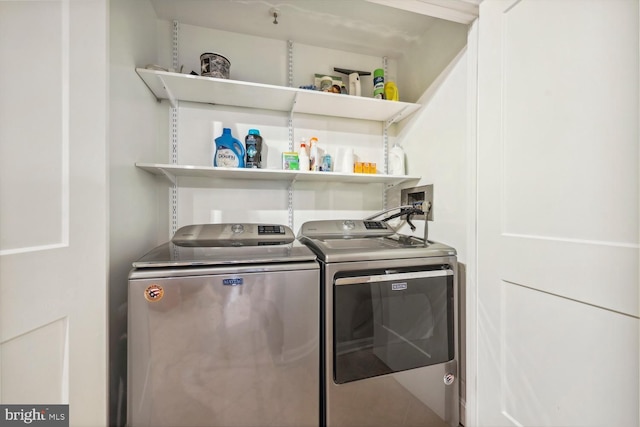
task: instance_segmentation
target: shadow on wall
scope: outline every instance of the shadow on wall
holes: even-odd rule
[[[460,424],[465,426],[466,400],[466,315],[466,288],[467,282],[466,278],[467,274],[467,268],[465,264],[458,262],[458,274],[459,328],[458,342],[459,348],[459,353],[460,405]]]
[[[116,338],[115,342],[111,342],[109,369],[110,373],[109,390],[110,399],[109,404],[109,415],[110,413],[109,425],[113,427],[123,427],[126,423],[127,380],[126,376],[127,370],[127,335],[125,331]],[[112,322],[117,325],[126,324],[127,320],[127,302],[119,305],[115,310],[111,307],[111,312]],[[114,315],[118,319],[113,319]]]
[[[446,68],[449,68],[451,63],[455,61],[462,51],[466,49],[468,29],[467,25],[437,19],[437,23],[427,30],[419,41],[403,56],[398,65],[399,72],[398,81],[402,83],[399,88],[401,100],[407,102],[419,102],[426,90],[431,87]],[[447,43],[442,43],[443,38],[447,40]],[[439,37],[433,37],[436,33]]]

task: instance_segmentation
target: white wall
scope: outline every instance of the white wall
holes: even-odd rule
[[[250,128],[259,129],[264,140],[263,163],[270,169],[282,169],[281,154],[289,149],[288,113],[183,103],[179,107],[178,138],[180,164],[211,166],[214,150],[214,138],[220,135],[224,127],[231,127],[233,136],[242,141]],[[247,222],[270,222],[287,224],[289,220],[287,184],[281,182],[229,181],[182,178],[179,181],[178,226],[196,223],[242,221]],[[211,51],[220,53],[231,61],[231,79],[287,86],[288,50],[287,42],[179,24],[179,61],[186,71],[199,71],[199,57],[201,53]],[[356,160],[374,162],[382,169],[384,163],[383,136],[383,124],[378,122],[296,114],[293,119],[294,150],[298,148],[301,138],[317,137],[322,151],[330,154],[337,164],[347,146],[354,149]],[[296,183],[293,195],[293,228],[296,233],[304,220],[353,217],[359,218],[382,209],[383,186],[379,184],[356,185],[352,184]],[[333,66],[363,70],[372,70],[382,66],[382,58],[293,43],[293,86],[312,84],[315,73],[334,74]],[[159,21],[159,65],[170,67],[172,22]],[[364,94],[372,96],[372,77],[364,77],[361,82]],[[164,152],[148,152],[152,158],[139,159],[143,161],[167,161]],[[396,72],[396,61],[388,60],[389,72]],[[161,125],[168,126],[168,119]]]
[[[403,56],[398,65],[398,78],[401,100],[408,102],[416,102],[441,74],[444,69],[450,64],[467,43],[467,26],[443,20],[437,20],[427,30],[416,44]],[[389,78],[393,81],[393,74]]]
[[[159,194],[166,194],[166,185],[158,191],[158,183],[152,176],[133,167],[134,162],[157,149],[159,139],[157,124],[159,105],[148,89],[142,84],[134,69],[139,64],[156,63],[156,24],[155,15],[148,1],[111,0],[110,5],[110,124],[109,132],[110,196],[110,260],[109,283],[110,319],[110,423],[122,422],[125,415],[118,406],[122,402],[121,389],[126,367],[126,347],[124,339],[126,328],[127,277],[132,262],[158,243],[157,232],[161,221],[158,206]]]
[[[228,58],[231,64],[229,79],[284,86],[288,86],[288,44],[284,41],[178,23],[179,33],[178,42],[179,64],[184,66],[184,72],[194,71],[200,73],[200,55],[205,52],[215,52]],[[298,43],[293,38],[293,87],[312,84],[315,73],[342,76],[343,81],[347,82],[347,76],[333,71],[333,67],[370,71],[383,66],[383,59],[379,57],[344,51],[324,48]],[[158,20],[159,65],[166,68],[171,67],[172,61],[171,45],[173,26],[172,22]],[[361,82],[363,96],[373,96],[372,76],[363,76]],[[389,59],[387,63],[389,75],[397,75],[397,61]]]
[[[424,107],[402,129],[395,140],[405,150],[407,174],[421,176],[421,181],[415,185],[434,184],[433,222],[429,222],[429,239],[446,243],[456,248],[460,261],[464,262],[466,258],[466,224],[467,208],[466,192],[468,179],[466,151],[467,117],[467,58],[466,51],[462,51],[438,77],[433,85],[418,101]],[[424,231],[424,221],[414,223],[417,227],[416,235],[422,236]],[[410,234],[410,228],[403,226],[402,230]]]

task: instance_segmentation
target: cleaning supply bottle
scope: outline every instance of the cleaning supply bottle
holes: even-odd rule
[[[310,171],[319,171],[321,167],[321,160],[319,157],[317,142],[318,142],[318,138],[312,137],[309,142],[310,142],[310,152],[309,156],[310,162]]]
[[[230,128],[223,128],[223,134],[215,139],[215,152],[213,162],[214,166],[219,167],[240,168],[244,167],[245,163],[244,161],[246,152],[242,143],[237,139],[232,136]]]
[[[389,163],[388,175],[406,175],[405,166],[405,155],[403,150],[398,144],[394,144],[389,153]]]
[[[392,101],[399,101],[399,94],[398,89],[395,83],[390,81],[391,82],[386,82],[384,85],[384,89],[385,99]]]
[[[381,69],[374,70],[373,84],[374,86],[373,97],[377,99],[384,99],[384,71],[385,70]]]
[[[259,130],[255,129],[249,129],[248,134],[245,138],[246,152],[246,159],[245,168],[261,168],[262,136],[261,138]]]
[[[344,173],[349,174],[354,173],[354,152],[352,148],[347,148],[344,154],[342,159],[341,172]]]
[[[323,156],[322,161],[322,165],[321,170],[324,172],[329,172],[333,171],[332,157],[328,154],[327,154]]]
[[[302,171],[309,171],[310,165],[310,158],[308,153],[307,152],[306,141],[303,137],[300,142],[300,145],[298,153],[299,155],[299,170]]]

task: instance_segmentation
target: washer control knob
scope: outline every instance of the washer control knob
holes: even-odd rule
[[[245,230],[244,229],[243,225],[239,224],[235,224],[231,226],[231,231],[236,234],[241,233]]]
[[[343,229],[346,230],[351,230],[355,228],[355,222],[351,220],[345,220],[343,223]]]

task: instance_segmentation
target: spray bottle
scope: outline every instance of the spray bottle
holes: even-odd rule
[[[302,171],[309,171],[310,167],[310,158],[308,153],[307,152],[306,141],[303,137],[300,142],[300,145],[298,153],[299,155],[299,170]]]
[[[384,99],[384,88],[385,84],[384,81],[384,69],[375,69],[374,72],[373,82],[374,88],[373,93],[373,97],[377,99]]]
[[[309,156],[310,164],[310,171],[319,171],[321,167],[321,159],[319,159],[318,146],[317,147],[318,138],[314,137],[309,139],[310,145],[310,152]]]

